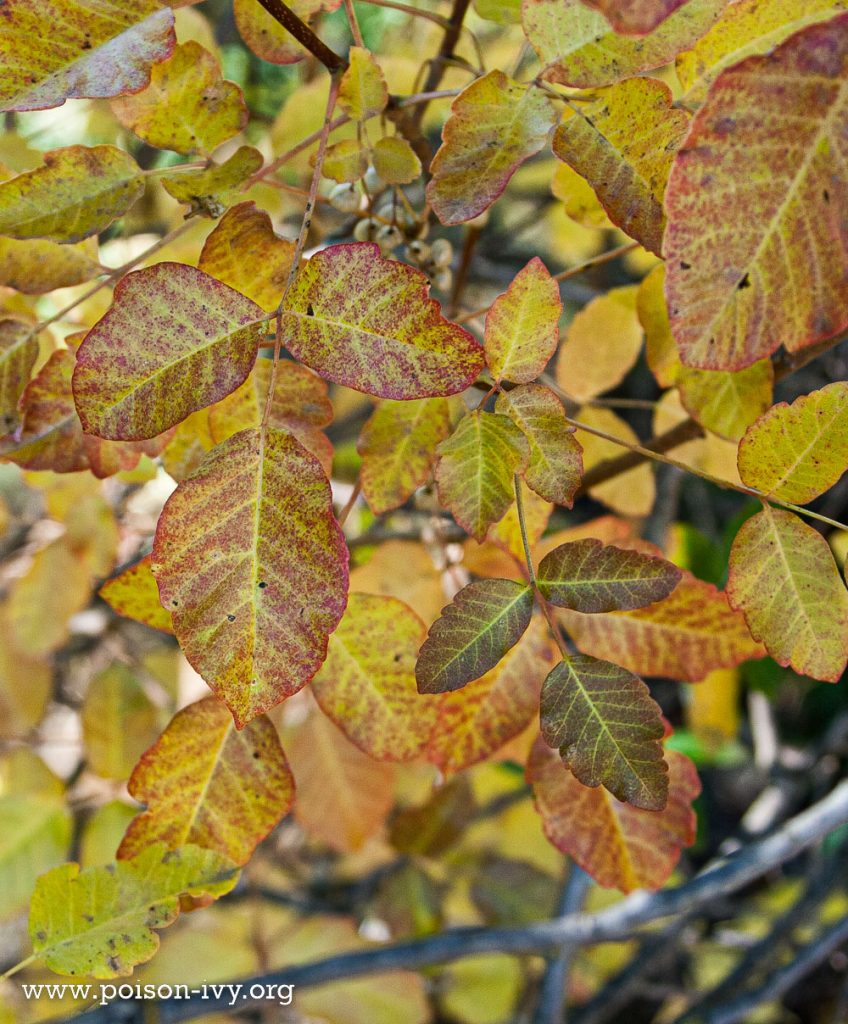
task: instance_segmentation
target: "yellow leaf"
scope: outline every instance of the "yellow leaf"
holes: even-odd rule
[[[749,428],[739,446],[738,462],[740,475],[745,483],[765,493],[795,504],[805,504],[834,485],[848,468],[848,382],[837,381],[807,395],[801,396],[790,405],[782,402],[774,406]]]
[[[736,737],[739,726],[740,675],[738,669],[716,669],[686,691],[685,710],[687,727],[710,749],[716,748],[722,742]]]
[[[426,627],[413,611],[397,599],[382,596],[351,594],[345,615],[329,641],[327,658],[311,681],[312,692],[322,709],[357,747],[374,759],[384,761],[408,761],[418,757],[432,730],[438,710],[436,700],[419,695],[416,687],[415,667],[418,651],[426,636]]]
[[[739,0],[727,6],[721,17],[706,34],[689,49],[679,55],[676,61],[676,72],[685,91],[684,103],[695,106],[703,102],[710,85],[723,70],[749,56],[769,51],[789,36],[805,27],[828,19],[848,6],[843,0],[805,0],[802,5],[795,0]]]
[[[108,97],[127,92],[136,92],[148,83],[151,65],[165,59],[174,47],[173,12],[157,0],[11,0],[5,6],[5,27],[0,42],[0,62],[3,66],[3,80],[0,86],[0,110],[37,110],[60,105],[68,98]]]
[[[129,793],[146,807],[130,824],[117,852],[120,859],[129,859],[160,840],[171,850],[187,843],[214,850],[238,865],[248,862],[254,849],[290,808],[294,795],[294,782],[274,727],[266,717],[257,718],[240,731],[235,730],[232,717],[225,706],[211,697],[182,709],[137,764],[129,781]]]
[[[617,287],[597,297],[576,314],[568,328],[557,358],[556,378],[560,387],[579,403],[613,389],[621,382],[637,360],[642,344],[643,334],[636,310],[637,286]]]
[[[848,661],[848,595],[827,542],[818,532],[790,512],[764,505],[763,511],[745,522],[738,533],[731,550],[728,596],[732,605],[743,612],[754,637],[763,641],[770,655],[781,665],[789,665],[800,673],[831,682],[839,681]]]
[[[388,99],[388,92],[382,71],[372,55],[368,50],[358,46],[352,46],[349,51],[348,59],[349,63],[342,77],[339,88],[338,104],[352,120],[362,121],[381,113],[385,109]]]
[[[407,184],[416,180],[421,174],[421,161],[408,142],[400,136],[386,136],[376,142],[372,151],[372,158],[375,172],[381,179],[389,184]]]
[[[366,173],[368,166],[368,151],[362,143],[355,139],[345,139],[333,144],[327,148],[322,170],[323,176],[340,183],[350,183],[358,181]]]
[[[159,731],[159,715],[157,709],[147,696],[139,681],[126,665],[116,662],[109,668],[95,676],[89,686],[82,709],[82,730],[87,759],[92,770],[104,778],[123,780],[129,776],[142,753],[155,741]]]
[[[688,127],[687,114],[671,106],[671,90],[657,79],[635,77],[601,90],[591,103],[577,105],[573,116],[566,118],[556,131],[553,141],[554,154],[584,177],[595,190],[611,221],[653,253],[660,255],[665,224],[663,197],[674,154]]]
[[[499,71],[493,71],[469,85],[452,103],[451,112],[443,131],[443,142],[431,165],[432,179],[427,188],[427,198],[440,221],[447,225],[468,221],[484,211],[501,195],[517,167],[543,147],[556,121],[556,114],[550,98],[538,87],[520,85]]]
[[[137,165],[128,154],[112,146],[88,147],[77,145],[45,153],[43,165],[0,184],[0,233],[15,239],[45,238],[57,242],[77,242],[103,230],[129,209],[144,191],[143,179]]]
[[[651,511],[655,498],[655,485],[652,467],[646,462],[590,489],[589,494],[620,514],[628,516],[647,516]],[[577,417],[579,421],[632,444],[638,443],[638,437],[629,425],[608,408],[586,406],[581,409]],[[620,456],[625,449],[613,443],[588,432],[578,430],[578,438],[583,450],[584,472],[605,461]]]
[[[43,294],[56,289],[80,284],[96,276],[101,270],[97,257],[98,248],[96,238],[90,238],[74,245],[68,245],[40,239],[21,241],[10,238],[0,238],[0,284],[16,289],[27,294]]]
[[[139,92],[112,100],[112,108],[121,123],[149,145],[186,154],[197,152],[209,153],[222,143],[240,132],[248,121],[248,111],[239,85],[223,80],[217,59],[196,42],[191,41],[177,46],[169,59],[152,67],[150,86]]]

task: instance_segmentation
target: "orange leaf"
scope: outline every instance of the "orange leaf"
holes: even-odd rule
[[[693,764],[676,750],[666,752],[669,768],[669,794],[667,806],[661,811],[642,810],[621,802],[601,788],[589,788],[581,784],[562,763],[557,753],[549,748],[540,738],[532,750],[527,772],[546,836],[557,848],[568,854],[601,885],[627,892],[640,888],[658,889],[665,883],[679,859],[681,849],[695,840],[696,817],[691,805],[701,789]]]
[[[731,609],[724,594],[711,585],[684,573],[682,580],[668,598],[646,607],[631,611],[590,614],[561,610],[558,615],[579,648],[588,654],[620,664],[641,675],[660,676],[689,681],[698,681],[714,669],[734,666],[746,660],[764,656],[763,648],[752,639],[742,616]]]
[[[131,822],[118,850],[119,859],[130,859],[155,842],[164,842],[171,850],[188,843],[216,851],[240,865],[248,861],[254,849],[290,808],[295,791],[292,776],[273,724],[263,715],[238,732],[226,707],[211,697],[182,709],[137,764],[128,783],[129,793],[147,807]]]
[[[666,288],[672,328],[684,364],[711,369],[737,370],[771,354],[782,343],[792,352],[814,344],[848,327],[848,237],[848,190],[839,185],[840,165],[848,159],[843,128],[848,112],[848,12],[799,32],[767,56],[752,56],[719,74],[675,161],[665,199],[669,224],[664,242],[667,270]]]

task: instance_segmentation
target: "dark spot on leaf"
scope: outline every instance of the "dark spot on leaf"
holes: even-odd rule
[[[750,287],[750,283],[749,274],[746,272],[742,279],[738,282],[737,286],[737,290],[743,290]]]
[[[227,618],[229,622],[234,622],[236,617],[232,614],[228,614]]]
[[[264,589],[267,587],[267,583],[265,581],[261,581],[257,584],[260,589]]]
[[[681,270],[687,270],[691,268],[691,264],[685,261],[680,261],[680,262],[679,266]]]
[[[314,311],[313,307],[311,303],[310,302],[307,306],[306,315],[310,317],[314,316]]]

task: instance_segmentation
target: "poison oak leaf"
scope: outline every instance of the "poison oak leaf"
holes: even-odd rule
[[[538,87],[521,85],[496,70],[472,82],[452,103],[450,115],[443,129],[443,142],[431,165],[432,178],[427,187],[427,198],[441,223],[451,225],[471,220],[489,207],[503,192],[517,167],[542,149],[556,121],[556,111],[550,98]]]
[[[151,65],[167,58],[174,48],[174,16],[169,7],[156,0],[8,0],[5,4],[4,30],[0,37],[0,62],[3,66],[3,80],[0,86],[0,110],[21,111],[42,109],[61,105],[69,98],[99,98],[139,91],[149,81]]]
[[[562,763],[558,756],[540,738],[533,748],[527,768],[527,777],[533,788],[535,803],[548,839],[561,851],[568,854],[601,885],[627,892],[642,888],[659,889],[667,881],[679,858],[681,849],[695,842],[696,816],[691,804],[702,790],[692,762],[677,751],[667,751],[669,791],[667,804],[662,811],[644,810],[618,800],[603,789],[584,786]]]
[[[382,70],[371,53],[365,48],[358,46],[351,46],[348,55],[348,66],[341,77],[337,103],[352,120],[363,121],[382,113],[388,103],[388,91]]]
[[[744,614],[753,636],[763,642],[770,655],[781,665],[789,665],[799,673],[832,682],[839,681],[848,661],[848,595],[827,542],[819,533],[792,513],[766,505],[762,512],[747,520],[737,533],[730,555],[727,592],[730,603]]]
[[[426,636],[426,626],[408,606],[395,598],[362,594],[351,594],[346,612],[329,642],[327,658],[312,680],[311,689],[322,710],[360,750],[377,760],[406,761],[418,758],[433,728],[437,713],[437,701],[420,698],[416,688],[415,665],[419,649]]]
[[[179,423],[173,431],[171,439],[162,454],[162,464],[167,473],[179,484],[197,469],[205,456],[215,445],[209,426],[210,410],[204,408],[193,413]]]
[[[253,201],[236,204],[227,211],[205,241],[198,263],[198,268],[244,295],[268,312],[274,311],[283,295],[291,268],[295,249],[294,243],[275,234],[270,217],[266,212],[257,208]]]
[[[582,402],[612,389],[620,383],[635,364],[642,347],[643,333],[636,309],[637,287],[623,286],[609,291],[593,299],[574,316],[565,333],[564,340],[557,357],[556,377],[558,385],[574,400]]]
[[[771,408],[750,426],[739,444],[738,463],[740,476],[745,483],[767,494],[795,504],[806,504],[838,482],[848,467],[848,382],[837,381],[809,394],[801,396],[791,404],[779,403]]]
[[[89,238],[77,244],[64,244],[42,239],[18,240],[6,237],[0,239],[0,284],[27,294],[45,294],[57,288],[69,287],[89,280],[102,271],[97,258],[98,247],[96,238]]]
[[[0,431],[4,434],[13,430],[19,422],[18,403],[30,380],[30,375],[37,359],[39,346],[37,337],[29,323],[11,318],[0,320]]]
[[[232,889],[238,878],[238,868],[218,853],[189,845],[169,852],[163,844],[153,844],[131,860],[80,870],[78,863],[67,863],[39,877],[30,907],[29,930],[35,955],[56,973],[68,976],[85,975],[100,979],[128,975],[136,965],[152,958],[160,943],[155,930],[171,925],[179,914],[181,896],[217,897]]]
[[[547,501],[571,507],[582,477],[583,464],[581,446],[574,435],[575,428],[567,422],[563,406],[558,397],[546,386],[538,384],[526,384],[499,395],[496,404],[497,412],[507,416],[521,429],[529,445],[529,460],[523,472],[524,480],[535,492]]]
[[[290,360],[278,362],[274,394],[270,407],[268,424],[274,429],[290,433],[310,452],[318,459],[329,477],[332,466],[333,447],[321,428],[331,423],[333,412],[325,382],[310,370]],[[259,426],[265,409],[273,368],[272,359],[259,359],[245,382],[235,391],[209,409],[208,416],[210,434],[214,443],[220,443],[241,430]]]
[[[359,851],[374,835],[379,834],[394,802],[395,764],[376,761],[360,751],[322,711],[314,710],[284,738],[295,781],[297,797],[293,815],[311,836],[327,844],[331,849],[343,853]]]
[[[763,648],[753,640],[742,616],[731,609],[725,595],[710,584],[699,580],[684,572],[682,579],[668,597],[646,607],[630,611],[588,614],[567,610],[557,612],[566,629],[580,650],[597,658],[612,660],[639,674],[696,682],[715,669],[733,667],[746,660],[764,656]]]
[[[770,355],[781,343],[793,352],[827,338],[848,326],[848,241],[843,227],[848,219],[848,194],[840,170],[848,158],[848,146],[841,128],[848,114],[848,19],[848,13],[800,31],[767,56],[752,56],[719,74],[676,157],[666,193],[667,229],[663,245],[667,270],[666,285],[672,329],[684,364],[707,369],[738,370]],[[776,164],[774,155],[778,147],[782,158]]]
[[[688,0],[622,0],[583,0],[583,3],[602,12],[616,32],[631,35],[644,35],[657,28],[657,26]]]
[[[377,244],[338,244],[319,251],[299,271],[286,300],[282,326],[286,346],[294,356],[326,378],[380,398],[411,399],[455,394],[470,386],[483,367],[483,349],[469,333],[442,317],[437,301],[428,298],[428,283],[425,274],[407,265],[383,258]]]
[[[539,589],[552,604],[585,613],[592,613],[629,610],[646,606],[667,597],[681,580],[681,571],[665,560],[611,545],[606,546],[596,539],[585,539],[561,545],[546,555],[539,564],[537,575]]]
[[[672,93],[666,84],[655,79],[635,77],[602,90],[592,102],[580,105],[558,127],[553,139],[553,153],[587,180],[595,191],[611,221],[653,253],[660,255],[664,228],[663,197],[674,154],[688,127],[688,115],[671,106]]]
[[[848,9],[846,0],[806,0],[802,5],[793,0],[738,0],[727,5],[720,18],[705,35],[690,48],[677,56],[676,72],[685,92],[683,100],[688,106],[699,106],[706,98],[710,85],[723,70],[754,54],[767,53],[794,33],[811,24],[825,21],[840,11]]]
[[[347,601],[348,553],[341,530],[333,517],[329,485],[318,461],[292,436],[273,429],[248,429],[232,436],[211,451],[192,475],[182,482],[166,503],[156,530],[151,567],[158,584],[163,605],[172,612],[174,630],[187,659],[231,710],[239,728],[305,686],[326,658],[327,639],[340,620]]]
[[[98,595],[118,614],[173,635],[172,614],[161,605],[157,583],[150,569],[151,556],[147,555],[139,561],[105,582],[98,591]]]
[[[589,10],[582,0],[523,0],[522,9],[523,29],[544,67],[544,77],[552,81],[583,88],[605,86],[666,64],[679,53],[687,49],[711,28],[727,4],[727,0],[688,0],[643,39],[616,34],[601,12]]]
[[[264,314],[259,305],[194,267],[165,262],[126,275],[116,287],[111,308],[86,336],[79,349],[73,381],[75,403],[85,431],[101,437],[126,440],[151,438],[185,419],[188,415],[227,396],[244,381],[255,361],[257,348],[263,336]]]
[[[526,559],[522,534],[522,525],[518,514],[517,503],[513,501],[504,516],[488,530],[486,545],[490,542],[511,555],[517,564],[510,564],[508,572],[498,568],[493,572],[486,571],[476,574],[486,576],[495,575],[513,578],[513,573],[519,565],[523,570],[526,565]],[[554,509],[553,504],[540,497],[537,493],[529,488],[525,481],[520,480],[524,526],[531,549],[541,537],[547,527]],[[476,572],[471,566],[466,565],[470,572]]]
[[[250,50],[263,60],[276,64],[289,64],[298,62],[307,56],[307,52],[295,38],[269,13],[255,0],[233,0],[233,12],[237,29],[243,40]],[[331,6],[319,0],[289,0],[288,6],[297,17],[308,22],[324,7]]]
[[[525,384],[535,380],[544,370],[556,349],[559,337],[558,325],[562,310],[559,287],[539,258],[535,256],[515,277],[505,293],[499,296],[491,306],[486,318],[484,345],[487,363],[496,381],[506,380]]]
[[[372,510],[379,515],[402,505],[418,487],[427,482],[431,475],[438,445],[449,435],[451,428],[451,409],[448,399],[438,397],[402,402],[387,400],[380,402],[364,426],[356,448],[362,457],[361,477],[363,492]]]
[[[419,654],[415,669],[419,692],[431,694],[456,690],[492,669],[525,632],[530,622],[533,608],[533,591],[529,586],[508,580],[490,579],[471,583],[461,590],[433,624]]]
[[[623,516],[645,516],[651,513],[656,495],[654,475],[651,465],[644,463],[589,489],[589,495]],[[620,439],[630,445],[639,443],[639,438],[629,424],[610,409],[596,406],[585,406],[577,413],[579,421]],[[588,431],[579,431],[577,435],[583,452],[584,472],[588,471],[598,464],[617,457],[622,453],[622,447]]]
[[[727,440],[738,441],[745,432],[771,405],[774,376],[773,365],[769,359],[763,359],[737,371],[705,370],[680,366],[677,376],[677,384],[682,404],[694,419],[708,430]]]
[[[145,692],[139,680],[126,664],[115,662],[91,680],[83,704],[81,717],[83,742],[88,767],[103,778],[123,781],[130,775],[136,763],[148,746],[154,742],[159,732],[159,711]]]
[[[381,179],[389,184],[408,184],[419,178],[422,169],[420,159],[407,141],[399,135],[383,137],[374,144],[371,154],[375,172]]]
[[[204,169],[184,170],[160,178],[164,189],[179,202],[190,204],[193,211],[215,219],[221,215],[241,184],[262,167],[263,159],[259,150],[249,146],[242,146],[220,165],[213,164]]]
[[[248,122],[248,111],[241,89],[235,83],[224,80],[217,59],[194,40],[176,46],[168,60],[153,67],[150,84],[140,92],[112,100],[112,108],[121,123],[149,145],[182,153],[209,152],[241,131]]]
[[[437,716],[424,756],[446,774],[452,774],[497,754],[501,747],[522,732],[538,715],[540,691],[544,680],[559,656],[543,617],[538,615],[531,619],[526,631],[492,669],[453,692],[444,692],[437,700]]]
[[[490,526],[502,518],[514,498],[514,474],[522,472],[528,464],[530,451],[526,436],[509,418],[501,414],[476,411],[465,415],[451,436],[439,445],[436,476],[440,501],[452,512],[458,523],[481,543]]]
[[[549,746],[558,748],[563,761],[581,783],[593,787],[602,785],[620,800],[647,810],[661,810],[666,804],[668,788],[667,767],[663,759],[662,740],[665,732],[661,712],[641,679],[620,666],[581,654],[564,658],[548,675],[542,688],[540,705],[542,735]]]
[[[230,713],[224,705],[210,697],[182,709],[136,765],[128,782],[129,793],[146,807],[129,825],[117,852],[120,860],[133,858],[158,841],[173,850],[187,843],[215,851],[239,866],[247,862],[255,848],[290,808],[294,795],[294,782],[274,726],[262,715],[237,732]]]
[[[103,230],[132,206],[144,191],[143,177],[135,161],[127,154],[113,146],[88,147],[77,145],[45,153],[43,165],[0,183],[0,234],[16,239],[46,239],[62,243],[77,242]]]

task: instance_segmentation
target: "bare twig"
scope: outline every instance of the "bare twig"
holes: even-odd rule
[[[304,21],[297,16],[287,5],[283,0],[259,0],[260,5],[299,42],[323,64],[332,75],[341,71],[348,65],[346,61],[327,46]]]
[[[568,975],[576,947],[571,944],[562,946],[557,956],[549,960],[541,984],[532,1024],[563,1024],[563,1004],[567,991]],[[572,864],[562,892],[558,916],[561,917],[579,912],[592,881],[590,876],[577,865]]]

